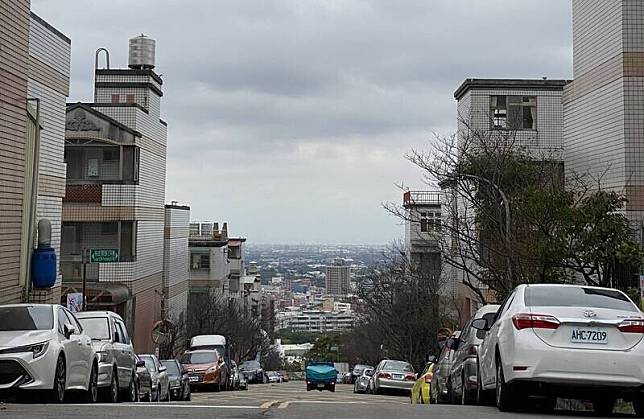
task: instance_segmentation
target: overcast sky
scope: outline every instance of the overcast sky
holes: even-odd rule
[[[334,0],[216,1],[208,0],[32,0],[32,10],[72,39],[72,73],[70,101],[92,101],[94,51],[101,46],[110,50],[112,68],[127,67],[128,38],[143,33],[157,40],[156,71],[163,75],[162,117],[169,123],[166,199],[191,205],[191,219],[229,222],[229,231],[257,243],[387,243],[404,235],[401,224],[382,210],[382,202],[401,201],[400,182],[413,189],[423,188],[422,174],[403,158],[410,149],[424,147],[433,132],[448,133],[454,129],[456,117],[454,91],[466,77],[570,78],[572,58],[570,0]]]

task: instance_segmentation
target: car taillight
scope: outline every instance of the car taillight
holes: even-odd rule
[[[391,374],[386,372],[381,372],[378,374],[379,378],[390,379],[391,379]]]
[[[644,320],[640,319],[628,319],[621,322],[618,326],[619,330],[624,333],[644,333]]]
[[[415,381],[416,379],[416,378],[415,374],[408,374],[405,376],[405,380],[406,380],[410,381],[408,380]]]
[[[561,323],[554,316],[541,314],[527,313],[520,313],[512,317],[512,321],[516,329],[520,330],[528,328],[543,329],[557,329]]]
[[[425,383],[431,383],[433,375],[434,374],[427,374],[424,379]]]

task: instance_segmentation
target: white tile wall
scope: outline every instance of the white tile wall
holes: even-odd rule
[[[44,63],[59,71],[64,77],[69,77],[70,73],[70,69],[71,51],[70,44],[66,42],[35,19],[31,18],[30,27],[29,44],[30,54],[37,58]]]

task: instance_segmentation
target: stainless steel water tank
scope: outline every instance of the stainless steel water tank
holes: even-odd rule
[[[129,42],[129,52],[128,67],[134,69],[153,69],[155,66],[155,40],[149,38],[142,34],[141,35],[130,39]]]

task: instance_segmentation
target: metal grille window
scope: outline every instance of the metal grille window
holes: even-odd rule
[[[421,211],[420,214],[420,226],[421,232],[425,232],[440,231],[441,229],[441,212],[431,212]]]
[[[210,270],[210,255],[203,253],[197,254],[193,253],[191,256],[191,270]]]
[[[494,95],[490,97],[490,113],[491,125],[493,129],[526,130],[536,130],[537,109],[536,96],[516,96]]]

